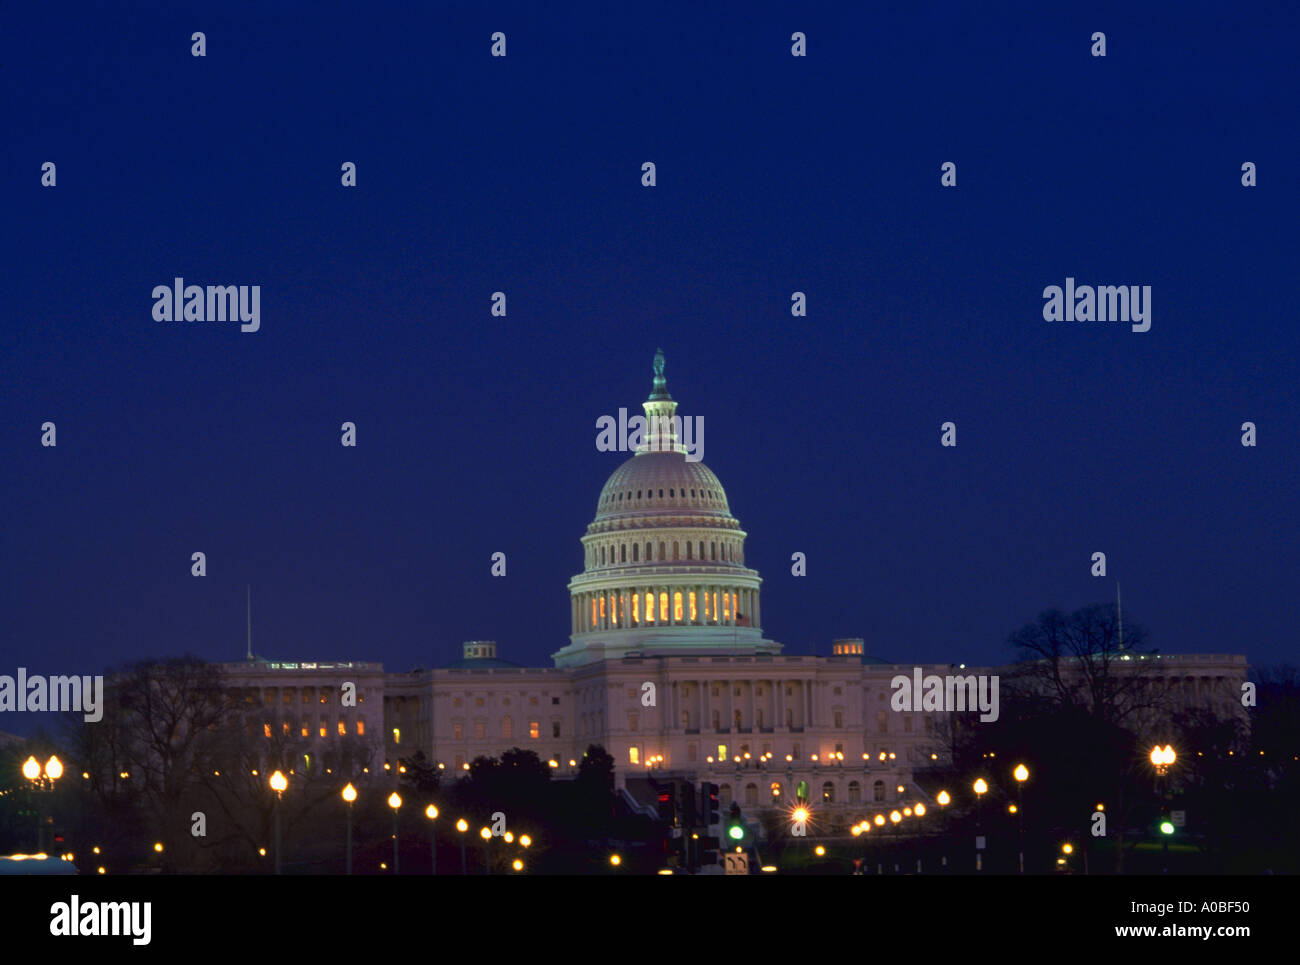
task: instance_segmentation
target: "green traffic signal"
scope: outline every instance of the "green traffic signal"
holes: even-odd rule
[[[1171,821],[1167,820],[1162,820],[1160,823],[1159,828],[1162,833],[1166,835],[1170,835],[1174,833],[1175,827]]]
[[[728,830],[728,835],[732,840],[739,841],[744,837],[744,828],[737,824],[732,824]]]

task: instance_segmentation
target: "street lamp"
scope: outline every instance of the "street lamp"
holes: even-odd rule
[[[977,798],[977,831],[982,829],[982,809],[981,807],[982,797],[988,790],[988,783],[981,777],[976,780],[972,786]],[[980,849],[982,835],[977,835],[976,871],[982,870],[982,852]]]
[[[491,829],[484,827],[479,832],[480,836],[484,841],[484,859],[485,875],[490,875],[489,854],[489,846],[492,835]]]
[[[287,789],[288,783],[287,778],[278,768],[269,779],[269,786],[276,792],[275,817],[275,875],[281,874],[281,804],[283,792]]]
[[[22,767],[23,776],[33,784],[37,792],[47,791],[52,793],[54,789],[54,783],[63,775],[63,765],[56,756],[52,756],[46,763],[43,775],[41,766],[32,755],[27,760]],[[38,838],[37,853],[43,853],[44,815],[39,803],[42,799],[38,796]]]
[[[399,794],[395,791],[390,794],[387,802],[389,807],[393,809],[394,819],[394,832],[393,836],[394,860],[394,875],[399,874],[399,822],[400,808],[402,804],[402,800]]]
[[[353,874],[352,809],[353,804],[357,798],[357,792],[354,786],[349,782],[342,791],[341,795],[347,806],[347,875]]]
[[[1167,806],[1168,796],[1167,771],[1176,761],[1176,753],[1171,745],[1166,744],[1162,749],[1158,744],[1152,748],[1149,757],[1156,771],[1158,788],[1158,793],[1163,805]],[[1168,873],[1168,840],[1174,829],[1172,823],[1163,819],[1160,826],[1162,841],[1162,860],[1163,864],[1162,873]]]
[[[466,850],[464,833],[468,831],[468,824],[464,818],[457,820],[456,827],[457,831],[461,834],[460,844],[462,861],[462,875],[467,875],[466,860]]]
[[[430,822],[431,850],[431,875],[436,875],[436,860],[437,856],[436,843],[436,827],[435,823],[439,813],[437,807],[431,803],[426,807],[425,814]]]
[[[1024,875],[1023,830],[1023,818],[1022,813],[1021,790],[1022,785],[1029,778],[1029,772],[1023,763],[1014,768],[1013,775],[1016,782],[1017,794],[1017,802],[1015,812],[1017,816],[1018,830],[1019,864],[1019,873]]]

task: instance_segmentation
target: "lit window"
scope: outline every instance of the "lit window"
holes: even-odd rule
[[[648,592],[644,594],[645,599],[644,601],[645,605],[646,623],[655,623],[654,606],[654,599],[652,593]]]
[[[338,736],[346,736],[346,724],[344,720],[339,720],[337,724]]]
[[[668,611],[669,604],[668,602],[669,598],[667,592],[660,592],[660,622],[668,622],[669,618]]]
[[[310,726],[308,722],[303,722],[301,729],[301,738],[308,738],[310,735]]]
[[[693,624],[697,619],[696,594],[695,591],[690,591],[689,596],[689,604],[690,620]]]
[[[602,620],[606,617],[606,598],[602,593],[599,603],[599,615]]]
[[[282,734],[287,737],[290,733],[290,724],[287,720],[282,723]]]
[[[537,721],[529,721],[529,737],[532,739],[539,739],[540,735],[540,723]]]
[[[323,738],[327,736],[327,727],[322,723],[319,727],[319,737]]]
[[[264,736],[269,739],[272,736],[271,731],[271,725],[268,723],[264,723]]]
[[[719,744],[717,748],[717,759],[720,761],[725,761],[728,757],[726,744]]]
[[[629,749],[629,759],[631,764],[635,765],[639,764],[639,748],[635,746],[631,746]]]
[[[361,736],[365,734],[365,725],[364,720],[358,719],[356,723],[356,731],[357,735]]]
[[[393,742],[396,744],[400,744],[400,728],[392,728],[393,738]]]
[[[730,593],[724,592],[723,595],[723,620],[730,620]]]
[[[592,598],[591,603],[591,627],[595,628],[597,624],[597,604],[595,598]]]
[[[674,593],[673,598],[673,603],[674,611],[673,616],[674,620],[680,622],[684,620],[683,611],[683,594],[679,591]]]
[[[632,596],[632,608],[633,612],[632,617],[634,626],[640,624],[640,607],[639,605],[640,595],[635,593]]]

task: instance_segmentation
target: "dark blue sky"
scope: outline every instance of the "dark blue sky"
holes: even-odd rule
[[[117,661],[168,652],[237,660],[244,651],[244,584],[253,584],[255,649],[282,659],[377,659],[396,671],[454,659],[463,639],[498,639],[503,657],[538,666],[568,641],[567,580],[582,568],[580,541],[604,481],[624,456],[595,451],[596,418],[645,399],[658,345],[680,414],[706,418],[705,455],[748,534],[747,560],[764,575],[764,629],[792,653],[827,653],[832,636],[863,635],[869,652],[900,661],[1002,662],[1007,634],[1047,607],[1111,601],[1121,580],[1127,617],[1145,623],[1164,652],[1246,653],[1255,664],[1295,659],[1299,545],[1296,120],[1295,4],[1140,13],[1133,4],[906,7],[850,4],[478,4],[256,6],[131,4],[124,10],[49,3],[6,12],[3,325],[0,329],[0,672],[94,673]],[[179,275],[189,283],[261,285],[261,328],[153,321],[151,290]],[[1042,289],[1070,277],[1086,283],[1152,286],[1152,328],[1043,321]],[[1108,578],[1088,576],[1093,551],[1108,553]],[[507,58],[488,56],[492,31],[507,32]],[[358,448],[339,446],[342,421],[358,424]],[[944,420],[958,423],[957,449],[939,447]],[[808,34],[809,57],[790,57],[792,31]],[[958,187],[940,188],[941,162],[958,164]],[[506,551],[509,576],[493,580],[488,557]],[[1107,58],[1088,55],[1093,30],[1107,32]],[[192,31],[207,32],[207,58],[190,57]],[[508,317],[488,314],[494,290],[508,293]],[[58,448],[39,446],[43,421],[57,423]],[[358,187],[339,186],[342,162],[358,164]],[[790,317],[794,290],[808,293],[808,317]],[[1240,186],[1242,162],[1258,164],[1258,188]],[[808,577],[789,575],[793,551],[808,554]],[[208,577],[189,575],[194,550],[208,554]],[[1258,424],[1258,448],[1239,445],[1245,420]],[[42,162],[57,163],[57,188],[40,187]],[[639,184],[645,160],[657,163],[658,187]]]

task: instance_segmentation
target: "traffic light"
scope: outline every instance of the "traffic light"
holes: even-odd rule
[[[700,847],[699,856],[699,865],[715,865],[719,863],[719,859],[718,854],[720,846],[720,839],[716,836],[701,836],[699,843]]]
[[[696,812],[695,787],[689,783],[684,783],[679,786],[679,813],[683,827],[694,827],[696,823]]]
[[[660,820],[671,826],[675,825],[676,815],[675,786],[670,782],[667,786],[661,787],[658,793],[658,812]]]
[[[1158,827],[1161,833],[1165,835],[1172,835],[1175,830],[1175,826],[1172,820],[1169,807],[1164,807],[1162,811]]]
[[[707,829],[721,822],[720,811],[719,789],[718,785],[711,783],[704,783],[701,788],[702,792],[703,804],[702,823]]]
[[[742,817],[739,804],[732,802],[726,827],[726,837],[728,845],[742,844],[746,836],[746,829]]]

